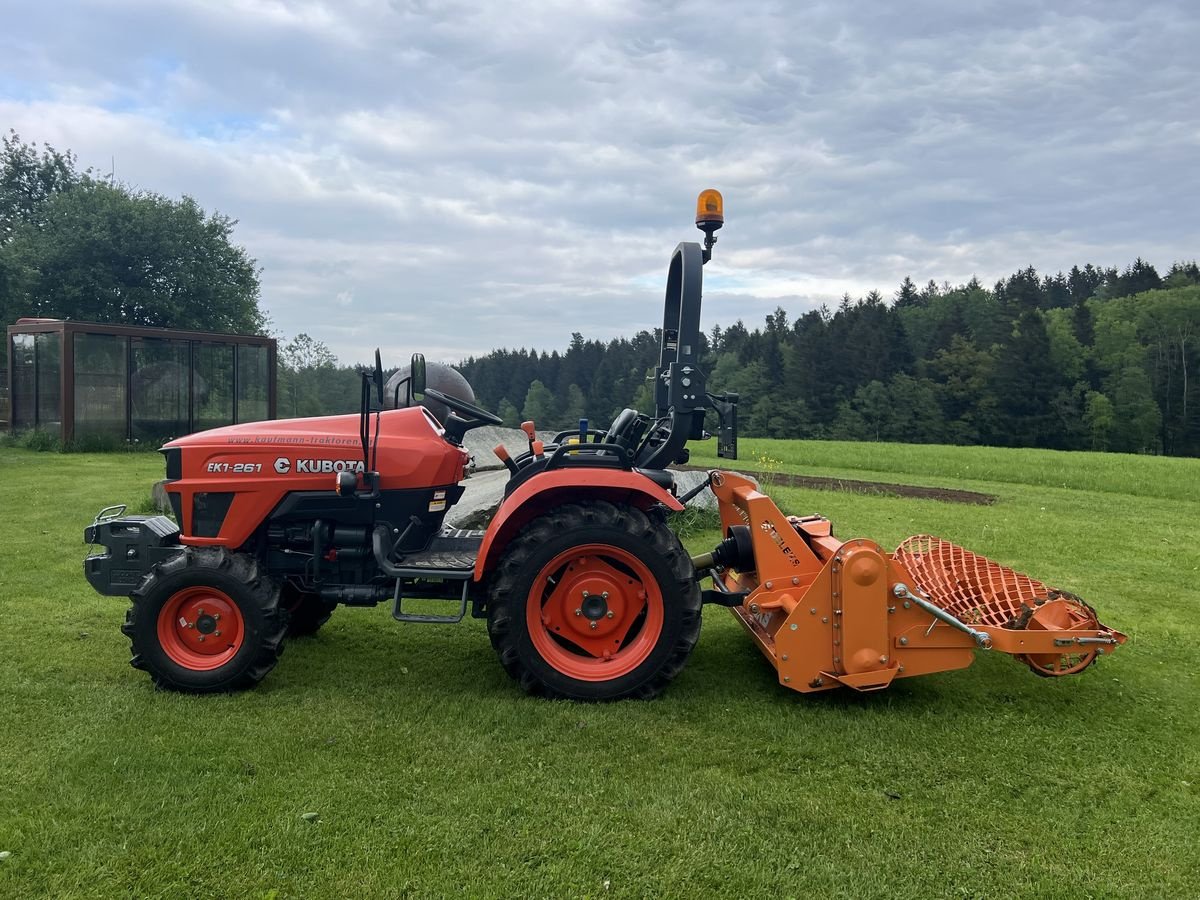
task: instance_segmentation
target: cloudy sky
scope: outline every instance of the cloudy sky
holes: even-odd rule
[[[692,223],[695,194],[710,185],[725,193],[727,224],[706,275],[705,323],[758,322],[779,304],[794,316],[817,304],[876,288],[890,296],[902,278],[989,282],[1027,264],[1049,272],[1084,261],[1123,266],[1140,254],[1160,267],[1200,255],[1200,7],[1192,0],[1173,2],[633,2],[435,2],[431,0],[124,0],[27,3],[6,0],[0,43],[0,127],[76,152],[82,163],[138,187],[196,199],[241,221],[234,235],[262,265],[263,303],[282,337],[304,331],[326,342],[344,362],[364,361],[377,343],[395,361],[418,349],[450,361],[499,346],[564,347],[573,331],[602,338],[653,326],[659,318],[665,264],[675,242],[699,239]]]

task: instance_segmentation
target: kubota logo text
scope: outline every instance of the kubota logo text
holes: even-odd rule
[[[301,459],[295,459],[295,472],[300,473],[311,473],[320,474],[335,473],[345,471],[356,472],[364,472],[364,465],[362,460]]]

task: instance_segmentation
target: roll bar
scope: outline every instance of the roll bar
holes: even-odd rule
[[[673,252],[670,263],[664,302],[664,317],[660,345],[660,359],[655,375],[656,418],[669,420],[670,436],[654,448],[647,458],[638,460],[637,464],[645,468],[663,468],[678,460],[688,440],[704,438],[705,410],[710,404],[707,394],[705,377],[699,366],[704,250],[698,242],[680,242]]]

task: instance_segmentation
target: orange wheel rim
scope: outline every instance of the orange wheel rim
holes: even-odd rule
[[[1057,599],[1046,603],[1038,608],[1030,618],[1026,628],[1030,630],[1054,630],[1063,632],[1078,631],[1089,633],[1099,625],[1095,615],[1089,607],[1064,599]],[[1059,653],[1025,654],[1022,659],[1032,668],[1042,674],[1055,677],[1080,673],[1096,659],[1096,650],[1081,649],[1077,646]]]
[[[528,597],[526,607],[527,628],[533,644],[541,657],[556,671],[574,679],[593,682],[608,681],[632,672],[651,655],[663,631],[664,607],[661,589],[647,566],[636,555],[609,544],[588,544],[560,552],[540,570]]]
[[[159,642],[167,656],[176,664],[194,671],[206,671],[218,668],[231,660],[242,646],[245,630],[243,617],[239,608],[224,592],[213,588],[197,586],[183,589],[172,595],[162,607],[157,620],[157,634]]]

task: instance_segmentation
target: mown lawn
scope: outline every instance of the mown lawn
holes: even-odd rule
[[[740,466],[754,469],[759,456],[784,471],[983,490],[1000,498],[992,507],[793,489],[773,491],[785,512],[824,512],[843,536],[871,536],[890,546],[911,532],[936,532],[1089,598],[1106,622],[1130,634],[1129,645],[1080,677],[1049,681],[996,654],[963,671],[901,682],[883,694],[802,696],[785,690],[726,611],[708,608],[701,641],[687,669],[659,701],[590,706],[529,700],[502,674],[480,622],[451,626],[396,626],[384,610],[340,610],[317,638],[291,642],[277,670],[253,693],[203,698],[160,693],[127,664],[123,600],[97,596],[81,577],[82,529],[101,505],[141,501],[162,467],[157,455],[61,455],[0,448],[0,853],[0,897],[136,896],[193,897],[494,896],[1195,897],[1200,890],[1200,462],[1028,451],[745,441]]]

